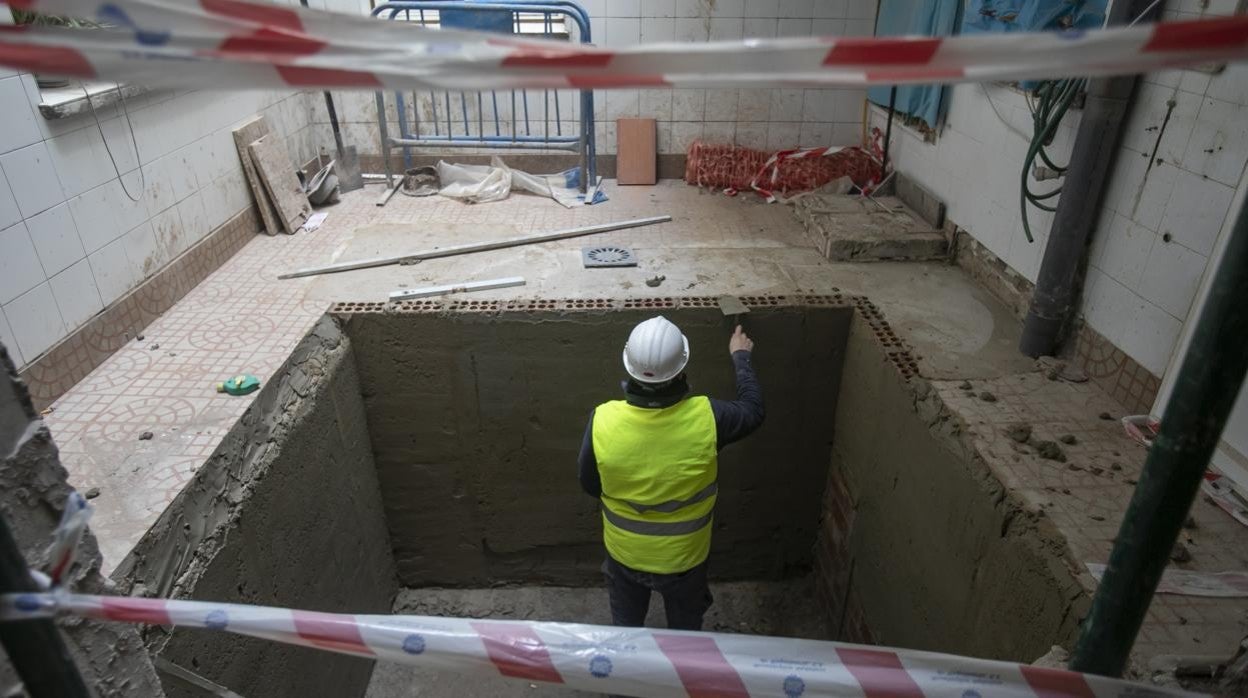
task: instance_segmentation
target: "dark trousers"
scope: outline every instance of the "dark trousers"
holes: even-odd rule
[[[657,574],[638,571],[621,564],[608,555],[603,567],[608,589],[613,625],[624,627],[642,627],[649,608],[651,592],[657,592],[663,597],[668,629],[701,630],[704,615],[714,601],[708,583],[706,562],[684,572],[672,574]]]

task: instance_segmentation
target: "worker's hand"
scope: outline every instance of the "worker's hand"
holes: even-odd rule
[[[743,351],[752,352],[754,347],[754,343],[745,333],[739,324],[730,340],[729,348],[730,354],[734,354],[738,351]]]

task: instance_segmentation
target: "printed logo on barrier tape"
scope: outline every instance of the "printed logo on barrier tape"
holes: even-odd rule
[[[805,682],[798,675],[790,675],[783,680],[782,690],[787,698],[797,698],[805,692],[806,686]]]
[[[424,637],[419,634],[410,634],[404,638],[401,645],[404,652],[411,655],[418,655],[424,652],[426,648],[426,643]]]
[[[220,630],[225,629],[228,625],[228,616],[225,611],[218,609],[209,612],[205,617],[204,623],[207,628],[215,630]]]
[[[613,668],[613,664],[607,656],[599,654],[593,657],[589,664],[589,671],[591,675],[597,678],[605,678],[609,676]]]
[[[109,23],[129,28],[134,30],[135,39],[140,45],[151,46],[163,46],[169,44],[171,37],[171,33],[145,30],[139,27],[121,7],[111,3],[102,4],[96,14],[101,23]]]

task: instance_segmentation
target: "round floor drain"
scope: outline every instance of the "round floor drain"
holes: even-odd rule
[[[637,266],[636,258],[631,248],[611,245],[606,246],[588,247],[582,248],[584,267],[616,267]]]

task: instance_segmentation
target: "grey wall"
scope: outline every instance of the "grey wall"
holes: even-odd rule
[[[390,611],[397,586],[351,346],[332,319],[323,317],[266,385],[205,465],[113,575],[153,595],[289,607],[304,610],[384,614]],[[148,645],[162,657],[246,696],[363,696],[371,673],[372,661],[226,634],[190,629],[166,630],[152,628]],[[202,693],[170,678],[165,686],[171,696],[198,696]]]
[[[886,645],[1029,662],[1073,638],[1088,599],[1061,559],[1064,542],[1047,520],[1025,511],[1013,500],[987,466],[962,439],[965,430],[921,380],[907,385],[887,360],[866,323],[856,319],[851,327],[837,413],[828,496],[828,505],[847,508],[826,513],[819,544],[820,575],[832,590],[832,622],[862,614],[873,640]],[[846,636],[859,641],[861,633],[847,626]]]
[[[373,446],[400,577],[405,585],[486,585],[502,582],[598,584],[603,553],[597,501],[584,494],[578,485],[576,459],[590,410],[601,402],[620,397],[621,351],[630,329],[655,311],[600,311],[353,315],[346,325],[358,361]],[[719,498],[711,563],[712,573],[721,578],[774,578],[809,567],[827,466],[843,347],[851,310],[847,308],[773,308],[751,312],[747,327],[758,343],[755,361],[767,399],[768,421],[756,435],[721,452]],[[733,371],[727,350],[729,327],[717,308],[663,311],[688,334],[692,356],[688,371],[694,391],[725,399],[735,396]]]
[[[47,428],[35,413],[25,389],[17,377],[14,364],[4,345],[0,345],[0,508],[12,534],[30,565],[40,567],[47,561],[42,556],[72,488],[67,484],[67,472],[60,463],[57,449]],[[117,696],[149,696],[157,698],[164,694],[136,628],[131,626],[73,619],[59,622],[76,665],[87,684],[102,698]],[[91,594],[108,593],[105,579],[99,574],[101,558],[94,536],[88,530],[80,543],[69,583],[76,592]],[[0,651],[0,693],[7,696],[20,681],[4,654]]]

